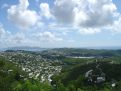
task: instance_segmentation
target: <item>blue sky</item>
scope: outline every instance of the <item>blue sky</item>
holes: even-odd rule
[[[0,0],[0,48],[9,47],[22,46],[41,47],[45,48],[64,47],[88,47],[115,46],[121,46],[121,1],[119,0],[87,0]]]

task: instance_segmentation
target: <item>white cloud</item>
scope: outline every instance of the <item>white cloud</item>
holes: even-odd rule
[[[9,37],[11,34],[9,31],[5,31],[5,30],[2,25],[1,23],[0,26],[0,43],[1,47],[5,46],[4,47],[7,45]]]
[[[101,27],[112,24],[114,20],[114,18],[117,12],[116,11],[117,8],[116,8],[115,4],[113,4],[112,0],[55,0],[54,6],[55,5],[53,12],[53,14],[57,20],[62,22],[64,23],[68,23],[75,24],[82,27],[92,27],[90,28],[95,27]]]
[[[12,5],[8,10],[8,18],[12,21],[22,29],[27,29],[31,27],[33,25],[35,30],[38,29],[47,28],[47,27],[52,30],[53,29],[65,31],[66,30],[75,30],[80,31],[81,35],[82,33],[87,34],[93,34],[101,32],[101,29],[103,29],[103,27],[106,27],[113,24],[116,18],[119,17],[119,14],[115,5],[112,1],[112,0],[73,0],[55,0],[54,2],[54,6],[51,8],[50,8],[48,3],[40,3],[40,14],[38,15],[36,11],[28,9],[29,5],[29,4],[28,0],[19,0],[20,3],[17,5]],[[46,20],[42,18],[51,19],[53,19],[55,25],[53,26],[46,25]],[[47,21],[47,24],[52,23],[52,21]],[[73,27],[79,27],[78,29]],[[40,20],[41,17],[41,22]],[[71,27],[72,29],[69,28]],[[35,27],[34,25],[36,25]]]
[[[25,35],[24,33],[20,32],[18,32],[14,34],[12,34],[12,32],[5,30],[3,26],[2,25],[1,23],[0,26],[0,43],[1,47],[6,47],[17,46],[26,45],[28,43],[28,39]],[[31,40],[31,39],[30,38],[30,40]]]
[[[29,10],[28,8],[29,4],[28,0],[19,0],[19,4],[17,5],[13,5],[9,8],[7,12],[8,12],[8,18],[16,24],[19,28],[23,29],[27,29],[32,26],[34,26],[37,22],[39,18],[39,17],[36,11],[33,10]]]
[[[1,48],[6,47],[22,46],[30,46],[45,47],[53,47],[62,41],[64,41],[62,40],[64,39],[59,36],[55,34],[57,33],[52,33],[48,31],[38,32],[37,30],[36,33],[33,29],[32,33],[30,30],[30,32],[26,31],[20,31],[16,33],[13,34],[12,32],[5,30],[3,26],[2,25],[1,23],[0,26],[0,42]],[[57,44],[55,44],[56,42]]]
[[[4,42],[6,42],[4,40],[2,41],[2,39],[8,39],[6,38],[9,37],[11,34],[11,32],[5,30],[2,24],[0,24],[0,41]]]
[[[74,6],[72,0],[55,0],[54,5],[55,5],[54,8],[53,12],[52,12],[55,17],[57,20],[57,21],[65,23],[69,23],[73,22],[74,13],[73,12],[73,8]]]
[[[113,25],[108,27],[108,29],[112,31],[114,33],[121,33],[121,16],[119,19],[115,21]]]
[[[14,40],[10,42],[12,42],[16,45],[17,44],[22,44],[26,43],[26,38],[24,34],[22,33],[18,33],[20,32],[17,33],[10,39]]]
[[[9,7],[7,6],[9,5],[5,4],[1,7],[6,8],[6,7],[10,8],[7,11],[9,20],[10,20],[14,23],[20,28],[22,29],[26,29],[31,28],[30,31],[19,31],[15,34],[14,31],[6,31],[0,23],[0,45],[3,46],[31,46],[39,46],[44,47],[55,46],[61,46],[68,45],[68,43],[69,43],[73,45],[79,44],[77,42],[79,39],[81,42],[81,37],[76,35],[74,39],[73,35],[74,36],[73,34],[75,34],[79,33],[83,35],[88,35],[95,34],[99,33],[103,31],[110,32],[109,30],[110,30],[114,33],[121,33],[121,19],[120,12],[119,14],[115,5],[112,1],[113,0],[54,0],[54,6],[49,7],[49,3],[40,3],[37,8],[41,10],[37,12],[37,11],[29,9],[29,4],[28,0],[19,0],[19,4],[17,5],[13,5]],[[36,2],[40,2],[40,0],[36,0]],[[59,44],[63,43],[62,44],[62,45]]]
[[[79,31],[80,34],[85,34],[83,35],[92,34],[100,33],[102,31],[100,29],[94,28],[81,28]]]
[[[1,24],[0,25],[0,39],[5,33],[5,31]]]
[[[50,9],[48,3],[41,3],[40,5],[41,15],[48,19],[52,18],[53,17],[51,13],[50,14]]]
[[[64,28],[67,24],[67,30],[70,30],[68,26],[69,25],[71,25],[72,30],[76,30],[80,32],[80,34],[94,34],[99,33],[104,29],[109,26],[113,26],[112,25],[116,27],[115,21],[118,17],[119,18],[120,13],[117,11],[117,7],[116,6],[113,2],[112,0],[55,0],[53,10],[52,8],[51,12],[55,18],[58,22],[58,23],[62,25],[61,30],[64,25]],[[57,29],[56,27],[55,29]],[[114,30],[116,30],[115,28]]]
[[[52,42],[50,43],[56,42],[64,40],[63,39],[56,36],[50,32],[45,31],[47,32],[41,32],[37,34],[35,34],[35,37],[39,40],[45,42]]]

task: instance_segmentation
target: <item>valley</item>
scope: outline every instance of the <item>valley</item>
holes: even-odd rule
[[[17,83],[18,84],[14,86],[19,90],[15,90],[15,91],[19,91],[21,90],[19,89],[24,89],[21,91],[25,91],[24,88],[29,89],[31,88],[27,87],[27,88],[21,83],[26,84],[27,84],[28,80],[33,87],[36,83],[37,84],[45,86],[45,84],[47,84],[46,86],[50,88],[48,90],[44,90],[45,88],[42,89],[45,91],[108,91],[119,91],[120,87],[121,79],[121,72],[120,74],[121,66],[121,50],[106,50],[86,49],[71,49],[62,48],[58,49],[49,49],[41,51],[35,51],[15,50],[8,50],[0,52],[0,57],[2,62],[7,62],[7,65],[11,64],[20,69],[16,71],[22,70],[21,71],[18,76]],[[0,72],[9,72],[10,74],[14,70],[9,67],[7,69],[3,67],[3,69],[1,68]],[[42,86],[38,86],[40,87],[35,87],[35,89],[37,89]],[[18,89],[18,85],[20,85],[22,86]],[[32,84],[32,80],[36,82]],[[38,90],[36,91],[40,91],[42,90]],[[1,59],[3,58],[4,60]],[[20,73],[22,72],[23,74]]]

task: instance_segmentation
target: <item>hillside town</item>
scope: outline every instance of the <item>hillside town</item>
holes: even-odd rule
[[[51,82],[52,80],[51,81],[51,76],[53,76],[55,74],[61,73],[60,72],[62,68],[62,65],[61,67],[62,62],[58,60],[49,60],[51,59],[42,58],[42,56],[41,55],[37,55],[30,53],[26,53],[22,51],[18,51],[16,52],[1,52],[0,55],[4,57],[6,57],[6,60],[7,58],[9,62],[10,61],[20,68],[28,74],[28,78],[32,78],[37,79],[41,82],[45,82],[46,81]]]

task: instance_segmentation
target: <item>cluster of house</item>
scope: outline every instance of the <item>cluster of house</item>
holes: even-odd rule
[[[7,52],[0,54],[5,57],[10,61],[12,62],[17,66],[21,68],[21,69],[27,73],[28,73],[28,77],[31,78],[37,79],[42,82],[46,81],[51,82],[51,77],[52,75],[60,73],[60,72],[62,68],[61,64],[60,66],[61,62],[58,60],[51,60],[43,58],[41,57],[43,56],[39,55],[28,53],[21,52],[17,51],[19,52]]]

